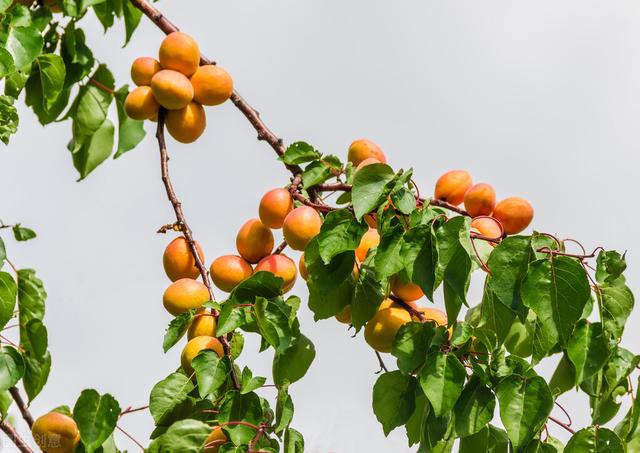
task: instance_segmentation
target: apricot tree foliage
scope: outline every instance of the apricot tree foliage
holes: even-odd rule
[[[515,226],[508,218],[513,208],[486,207],[473,201],[491,199],[491,189],[471,185],[471,178],[459,173],[449,190],[424,199],[412,178],[413,170],[393,170],[378,147],[366,143],[364,156],[350,156],[346,164],[337,156],[323,154],[304,141],[287,145],[269,130],[254,109],[234,90],[229,98],[292,174],[284,194],[291,206],[284,211],[284,243],[251,258],[238,245],[241,272],[231,277],[212,265],[211,278],[228,296],[216,298],[209,273],[171,181],[164,130],[171,112],[157,105],[156,135],[161,165],[160,175],[176,217],[158,232],[178,234],[180,251],[167,247],[165,267],[172,282],[163,301],[174,317],[169,323],[162,346],[166,352],[187,336],[180,367],[151,388],[148,406],[124,409],[113,396],[90,389],[82,391],[73,407],[62,405],[34,420],[17,386],[21,381],[29,401],[35,399],[46,383],[51,365],[44,319],[46,291],[33,270],[16,268],[0,238],[0,263],[9,269],[0,273],[0,328],[8,329],[14,317],[19,331],[19,344],[0,334],[0,427],[22,452],[33,451],[5,416],[14,403],[43,451],[117,452],[113,434],[121,417],[136,410],[149,410],[156,426],[148,442],[134,441],[149,452],[303,452],[303,435],[291,427],[295,406],[287,389],[305,375],[315,356],[314,344],[300,331],[297,313],[303,301],[286,294],[294,282],[296,270],[284,272],[279,259],[288,247],[304,252],[300,268],[309,290],[308,306],[318,321],[335,318],[352,326],[376,350],[381,370],[372,392],[372,408],[385,434],[402,427],[410,445],[420,452],[448,452],[457,444],[460,452],[631,452],[640,450],[640,408],[631,388],[640,357],[618,345],[635,301],[624,279],[625,255],[599,248],[589,253],[577,242],[578,252],[566,251],[577,243],[544,233],[518,234],[531,220]],[[91,11],[107,30],[117,18],[124,20],[127,42],[144,14],[168,35],[178,29],[146,0],[101,0],[23,1],[0,0],[0,75],[4,80],[4,95],[0,97],[0,137],[6,144],[19,125],[14,104],[21,94],[42,124],[70,119],[73,133],[68,148],[81,180],[113,154],[115,158],[136,147],[144,135],[143,123],[126,115],[127,85],[118,88],[108,67],[95,61],[80,22]],[[254,376],[249,367],[240,365],[245,334],[259,335],[262,351],[273,350],[272,377]],[[572,428],[555,399],[573,388],[590,398],[592,425]],[[473,272],[485,274],[482,301],[469,301],[468,290]],[[549,381],[536,373],[537,363],[549,356],[559,357],[558,367]],[[36,233],[22,225],[0,225],[0,232],[12,232],[16,241],[32,240]],[[566,447],[548,433],[551,425],[572,433]],[[256,392],[265,385],[275,385],[278,395],[269,401]],[[611,425],[626,396],[633,404],[616,425]],[[422,295],[447,312],[414,303]],[[264,220],[266,237],[283,223]],[[299,212],[303,229],[286,220],[294,212]],[[390,371],[381,353],[389,353],[396,366]],[[117,119],[108,118],[112,102],[117,106]],[[188,265],[181,270],[169,269],[182,259]],[[325,193],[340,193],[331,206]],[[467,210],[457,207],[466,198],[471,200]],[[212,64],[201,55],[200,65]],[[497,415],[502,426],[490,423]]]

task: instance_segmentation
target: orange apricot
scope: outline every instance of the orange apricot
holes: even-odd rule
[[[222,345],[217,338],[209,336],[197,336],[188,341],[181,354],[181,365],[186,374],[190,376],[195,372],[191,365],[194,358],[203,350],[213,350],[221,358],[224,354],[224,350]]]
[[[465,193],[472,185],[472,180],[471,176],[467,171],[461,170],[453,170],[443,174],[436,182],[434,197],[439,200],[445,201],[456,206],[463,202]]]
[[[259,217],[263,224],[270,228],[275,229],[282,228],[285,218],[293,209],[293,201],[290,193],[288,190],[281,188],[276,188],[265,193],[262,198],[259,205]]]
[[[389,307],[378,311],[366,324],[364,336],[367,343],[374,349],[379,352],[391,352],[393,342],[397,333],[402,326],[411,321],[411,315],[405,309],[401,308]]]
[[[365,159],[358,164],[356,168],[356,171],[366,166],[374,164],[381,163],[381,162],[378,158],[372,157],[370,157]]]
[[[140,86],[132,90],[127,96],[124,103],[124,107],[125,111],[130,118],[137,120],[144,120],[152,118],[158,113],[160,106],[153,95],[152,90],[149,86]]]
[[[344,324],[351,324],[352,320],[352,314],[351,305],[346,305],[341,312],[336,315],[335,314],[335,319]]]
[[[163,297],[163,303],[168,312],[175,316],[177,316],[191,309],[198,308],[210,299],[207,287],[202,283],[193,279],[183,278],[172,283],[165,291]]]
[[[192,320],[187,333],[187,338],[190,340],[199,336],[207,336],[216,337],[216,329],[217,325],[215,317],[212,313],[204,309],[200,309]]]
[[[429,307],[422,307],[417,310],[423,313],[426,322],[433,321],[439,326],[446,326],[448,322],[447,315],[445,312],[437,308]]]
[[[171,241],[167,246],[163,254],[163,266],[166,274],[172,282],[184,278],[196,279],[199,275],[199,271],[196,265],[195,260],[188,242],[182,235]],[[197,241],[195,244],[197,252],[201,260],[204,261],[204,254]]]
[[[196,72],[192,75],[190,79],[194,89],[194,99],[201,104],[211,106],[221,104],[231,97],[233,90],[233,81],[228,72],[219,66],[215,65],[205,65],[197,68]]]
[[[32,427],[32,434],[35,442],[45,453],[72,453],[80,440],[80,434],[76,423],[72,417],[56,412],[49,412],[36,419]]]
[[[370,229],[362,236],[360,243],[356,249],[355,254],[358,260],[362,262],[365,260],[367,253],[370,249],[377,246],[380,241],[380,237],[378,231],[375,229]]]
[[[155,74],[151,80],[151,88],[156,101],[162,106],[170,110],[175,110],[184,108],[193,100],[194,92],[192,84],[186,76],[179,72],[167,69],[163,69]]]
[[[150,85],[153,76],[162,69],[159,62],[155,58],[149,57],[140,57],[135,59],[132,64],[130,72],[132,81],[138,86]]]
[[[199,49],[195,40],[185,33],[179,32],[172,32],[162,42],[159,51],[159,58],[161,66],[165,69],[177,71],[188,77],[195,73],[199,66],[200,58]]]
[[[399,275],[395,275],[391,280],[390,284],[391,290],[395,295],[401,299],[406,302],[412,302],[419,299],[425,295],[420,287],[420,286],[412,282],[403,282],[401,277]]]
[[[470,226],[478,231],[478,233],[489,238],[500,239],[502,232],[499,222],[495,219],[491,217],[478,217],[472,221]]]
[[[386,163],[386,156],[380,147],[373,142],[367,139],[359,139],[350,144],[348,151],[348,161],[352,162],[353,165],[357,167],[367,158],[375,158],[382,163]]]
[[[527,228],[533,219],[534,211],[530,203],[525,199],[518,197],[511,197],[503,200],[496,205],[493,214],[494,218],[501,222],[504,230],[505,234],[517,234]]]
[[[266,256],[270,254],[274,246],[274,238],[271,230],[264,225],[259,219],[249,219],[240,229],[236,238],[236,246],[239,253],[242,257],[250,263],[256,263]]]
[[[468,189],[464,196],[464,208],[471,217],[484,216],[488,216],[493,212],[496,202],[496,196],[495,191],[492,186],[486,183],[480,183],[474,185]]]
[[[283,231],[284,239],[291,248],[295,250],[304,250],[309,241],[319,233],[322,225],[322,220],[319,214],[312,208],[308,206],[301,206],[292,210],[285,218],[283,225]]]
[[[308,276],[309,276],[304,257],[304,253],[300,255],[298,266],[301,278],[302,277],[305,282],[308,278]]]
[[[178,110],[168,110],[166,114],[166,125],[167,129],[173,138],[182,143],[192,143],[200,137],[206,128],[206,117],[204,109],[201,105],[195,102],[191,102],[185,107]]]
[[[253,274],[253,270],[251,266],[246,260],[239,256],[233,255],[225,255],[215,259],[210,266],[210,273],[213,283],[220,289],[226,292],[230,292],[241,282]]]
[[[203,449],[203,453],[218,453],[220,446],[227,442],[228,440],[221,427],[216,425],[208,436],[205,442]]]
[[[285,293],[292,289],[295,283],[297,275],[297,269],[294,261],[285,255],[279,254],[277,255],[270,255],[263,258],[255,267],[255,272],[263,271],[270,272],[276,276],[283,279],[282,292]]]

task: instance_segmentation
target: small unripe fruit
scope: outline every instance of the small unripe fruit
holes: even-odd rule
[[[446,313],[439,309],[430,307],[422,307],[417,310],[423,313],[425,320],[423,321],[427,322],[431,321],[435,322],[439,326],[446,326],[448,322]]]
[[[200,137],[206,128],[206,115],[203,107],[199,104],[195,102],[191,102],[185,107],[178,110],[168,110],[166,113],[166,125],[167,129],[173,138],[182,143],[192,143]]]
[[[292,249],[301,251],[304,250],[309,241],[315,237],[320,231],[322,224],[322,220],[319,214],[312,208],[308,206],[301,206],[291,211],[286,217],[283,223],[283,234],[286,242]]]
[[[159,51],[159,58],[161,66],[165,69],[177,71],[188,77],[195,73],[199,66],[200,58],[199,49],[195,40],[185,33],[179,32],[173,32],[166,37],[162,42]]]
[[[166,248],[163,255],[163,266],[166,274],[172,282],[184,278],[196,279],[199,275],[199,271],[196,265],[191,249],[187,240],[182,235],[171,241]],[[204,254],[197,241],[195,244],[200,259],[204,262]]]
[[[179,72],[167,69],[163,69],[154,75],[151,80],[151,88],[156,101],[162,106],[170,110],[175,110],[185,108],[193,99],[194,92],[192,84],[186,76]]]
[[[292,289],[295,283],[297,275],[297,271],[295,262],[285,255],[279,254],[277,255],[270,255],[264,258],[256,265],[255,272],[264,271],[270,272],[276,276],[283,279],[282,292],[285,293]]]
[[[199,67],[191,77],[191,82],[194,88],[194,99],[201,104],[211,106],[221,104],[231,97],[233,90],[233,81],[229,74],[222,68],[216,65],[205,65]]]
[[[420,287],[420,286],[412,282],[403,282],[401,278],[397,275],[391,279],[391,290],[394,294],[405,302],[412,302],[419,299],[425,295]]]
[[[304,257],[304,253],[300,255],[298,266],[301,278],[302,277],[305,282],[308,278],[308,276],[309,276]]]
[[[271,230],[264,225],[259,219],[250,219],[242,226],[237,235],[236,240],[236,246],[239,253],[242,257],[250,263],[255,264],[264,257],[270,254],[274,246],[274,239]]]
[[[133,82],[138,86],[148,86],[151,84],[151,80],[154,75],[162,69],[159,62],[155,59],[151,57],[140,57],[135,59],[131,67],[131,77]]]
[[[372,248],[377,246],[380,242],[380,237],[378,231],[374,229],[369,229],[363,236],[358,246],[355,251],[356,256],[359,261],[364,262],[368,251]]]
[[[263,224],[269,228],[276,229],[282,228],[285,218],[293,209],[293,200],[289,191],[282,188],[278,188],[269,191],[263,195],[259,205],[259,217]]]
[[[72,453],[80,440],[80,434],[78,428],[74,419],[66,415],[56,412],[49,412],[36,419],[32,427],[32,433],[35,443],[46,453]]]
[[[218,453],[220,446],[227,442],[228,440],[221,427],[219,426],[215,426],[212,431],[207,438],[204,445],[203,453]]]
[[[464,204],[466,212],[472,217],[492,215],[496,202],[496,195],[492,186],[485,183],[480,183],[472,186],[464,195]]]
[[[360,170],[360,169],[369,165],[381,163],[381,162],[378,158],[372,157],[370,157],[365,159],[358,164],[355,171]]]
[[[346,305],[341,312],[336,315],[335,316],[336,320],[344,324],[351,324],[352,320],[352,314],[351,305]]]
[[[197,312],[190,325],[187,334],[187,338],[190,340],[199,336],[205,336],[216,337],[216,330],[217,324],[214,314],[202,309]]]
[[[444,201],[456,206],[463,202],[465,193],[472,185],[472,180],[471,176],[467,171],[461,170],[453,170],[443,174],[436,182],[434,197],[439,200]]]
[[[348,161],[352,162],[353,165],[357,167],[361,162],[368,158],[375,158],[382,163],[386,163],[386,156],[380,147],[373,142],[367,139],[360,139],[353,142],[350,146],[348,152]]]
[[[532,206],[527,200],[517,197],[511,197],[503,200],[496,205],[493,214],[494,218],[501,222],[504,230],[505,234],[517,234],[527,228],[533,219],[534,213]]]
[[[230,292],[241,282],[249,277],[253,274],[253,270],[251,266],[244,258],[233,255],[225,255],[214,260],[210,267],[210,272],[213,283],[220,289],[226,292]]]
[[[471,228],[476,229],[478,233],[488,238],[499,240],[502,235],[502,231],[499,224],[497,220],[491,217],[481,217],[474,219],[471,223]]]
[[[163,298],[163,303],[168,312],[175,316],[177,316],[191,309],[198,308],[210,299],[208,290],[204,284],[198,281],[186,278],[182,278],[172,283],[165,291]]]
[[[194,371],[191,364],[194,358],[203,350],[213,350],[221,358],[224,354],[224,350],[222,345],[217,338],[208,336],[198,336],[188,341],[183,350],[181,356],[181,365],[187,376],[193,375]]]
[[[124,107],[125,111],[130,118],[137,120],[144,120],[152,118],[158,113],[160,106],[153,95],[152,90],[149,86],[140,86],[132,90],[127,96],[125,100]]]
[[[365,327],[365,340],[372,348],[379,352],[391,352],[392,347],[396,334],[403,325],[411,321],[411,316],[405,309],[391,307],[378,311],[371,320],[368,321]]]

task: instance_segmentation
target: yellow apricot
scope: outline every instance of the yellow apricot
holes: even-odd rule
[[[300,275],[305,281],[308,279],[308,269],[307,269],[304,257],[304,253],[300,256],[298,265],[299,269]]]
[[[406,302],[411,302],[419,299],[424,296],[424,294],[420,286],[412,282],[403,282],[399,275],[395,275],[391,280],[391,290],[395,295],[401,299]]]
[[[309,241],[315,237],[321,230],[322,220],[319,214],[312,208],[308,206],[301,206],[292,210],[285,218],[283,225],[283,233],[285,240],[290,247],[295,250],[304,250]]]
[[[279,254],[277,255],[270,255],[262,259],[255,267],[255,272],[263,271],[270,272],[276,276],[283,279],[282,293],[287,293],[295,284],[297,273],[295,262],[285,255]]]
[[[391,352],[393,342],[398,331],[403,325],[411,321],[411,316],[405,309],[401,308],[390,307],[378,311],[370,321],[366,324],[364,336],[367,343],[375,350],[381,352]]]
[[[206,128],[206,117],[204,109],[201,105],[195,102],[191,102],[185,107],[178,110],[168,110],[166,114],[166,125],[167,129],[173,138],[182,143],[192,143],[200,137]]]
[[[495,191],[492,186],[486,183],[480,183],[474,185],[468,189],[464,196],[464,204],[466,212],[472,217],[492,215],[496,202],[496,196]]]
[[[360,139],[353,142],[348,149],[348,159],[354,166],[358,167],[361,162],[368,158],[375,158],[382,163],[386,163],[386,156],[380,147],[373,142],[367,139]]]
[[[472,180],[471,176],[467,171],[461,170],[453,170],[443,174],[436,182],[434,197],[439,200],[445,201],[456,206],[463,202],[465,193],[472,185]]]
[[[203,453],[218,453],[220,446],[228,441],[228,440],[221,427],[219,426],[215,426],[207,438],[204,445]]]
[[[210,267],[210,274],[214,284],[220,289],[226,292],[230,292],[241,282],[253,274],[253,270],[250,264],[244,258],[234,255],[227,255],[216,258],[212,263]]]
[[[474,219],[471,223],[471,228],[476,229],[478,233],[489,238],[496,239],[501,239],[502,231],[500,225],[497,220],[491,217],[479,217]]]
[[[249,219],[240,229],[236,238],[236,246],[239,253],[242,257],[250,263],[254,264],[272,252],[274,245],[274,239],[271,230],[264,225],[259,219]]]
[[[344,324],[351,324],[352,320],[352,314],[351,305],[346,305],[341,312],[336,315],[335,314],[335,319]]]
[[[199,336],[207,336],[216,337],[216,329],[217,325],[215,317],[212,313],[204,309],[200,309],[195,316],[190,325],[187,334],[187,338],[190,340]]]
[[[269,191],[264,194],[259,205],[259,217],[263,224],[269,228],[276,229],[282,228],[285,218],[293,209],[293,201],[290,192],[287,190],[282,188],[278,188]]]
[[[446,313],[439,309],[431,307],[422,307],[417,310],[423,313],[426,322],[433,321],[439,326],[446,326],[448,322]]]
[[[370,229],[362,236],[360,243],[356,249],[355,254],[358,260],[362,262],[365,260],[368,251],[372,248],[377,246],[380,242],[380,237],[378,231],[375,229]]]
[[[195,40],[185,33],[179,32],[172,32],[162,42],[159,51],[159,58],[161,66],[165,69],[177,71],[188,77],[195,73],[199,66],[200,58],[199,49]]]
[[[199,271],[197,267],[189,244],[183,236],[180,236],[171,241],[166,248],[163,255],[163,266],[166,274],[172,282],[184,278],[196,279],[199,275]],[[201,260],[204,261],[204,254],[197,241],[195,244],[197,252]]]
[[[151,84],[151,80],[154,75],[162,69],[159,62],[155,58],[149,57],[139,57],[134,60],[131,67],[131,72],[130,70],[132,81],[138,86],[148,86]]]
[[[370,157],[365,159],[358,164],[356,168],[356,171],[366,166],[374,164],[381,163],[381,162],[378,158],[372,157]]]
[[[511,197],[503,200],[496,205],[493,214],[494,218],[501,222],[504,230],[505,234],[516,234],[527,228],[533,219],[534,211],[530,203],[525,199],[517,197]]]
[[[37,418],[32,427],[32,433],[35,443],[46,453],[72,453],[80,440],[80,434],[78,428],[74,419],[66,415],[56,412],[50,412]]]
[[[179,315],[191,309],[198,308],[210,299],[208,290],[204,284],[193,279],[183,278],[172,283],[165,291],[163,297],[163,303],[168,312],[175,316]]]
[[[127,96],[125,100],[124,107],[125,111],[130,118],[137,120],[144,120],[152,118],[158,113],[160,106],[153,95],[152,90],[149,86],[140,86],[132,90]]]
[[[231,97],[233,90],[233,81],[227,71],[216,65],[205,65],[197,68],[196,72],[191,76],[191,80],[194,90],[194,99],[201,104],[211,106],[221,104]]]
[[[163,69],[155,74],[151,80],[151,88],[156,101],[162,106],[170,110],[176,110],[184,108],[193,100],[194,92],[192,84],[186,76],[179,72],[167,69]]]
[[[224,354],[224,350],[222,345],[217,338],[209,336],[199,336],[191,339],[185,346],[181,354],[181,365],[186,374],[190,376],[195,372],[191,365],[194,358],[203,350],[213,350],[221,358]]]

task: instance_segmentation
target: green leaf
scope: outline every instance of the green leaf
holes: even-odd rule
[[[597,257],[596,272],[596,280],[601,284],[611,284],[616,282],[621,277],[627,266],[624,257],[615,251],[601,251]]]
[[[401,326],[395,338],[392,349],[392,353],[397,359],[398,368],[403,372],[408,374],[419,368],[425,361],[427,353],[436,334],[436,327],[434,323],[409,322]]]
[[[473,376],[466,385],[454,407],[455,425],[455,431],[457,436],[462,437],[466,437],[474,434],[480,431],[490,422],[493,417],[496,403],[495,397],[491,390],[485,385],[481,381],[478,377]]]
[[[414,227],[405,233],[402,243],[401,255],[404,259],[404,264],[408,277],[415,283],[419,285],[429,300],[433,301],[433,292],[436,286],[436,268],[438,260],[435,235],[431,224]]]
[[[578,324],[572,336],[569,340],[567,348],[567,355],[575,367],[576,372],[575,381],[575,385],[579,385],[584,380],[590,377],[599,371],[607,361],[610,351],[607,337],[603,331],[601,323],[590,323],[585,320],[581,320]]]
[[[324,264],[328,265],[334,257],[344,252],[355,250],[358,246],[362,237],[368,228],[365,224],[361,223],[356,220],[351,212],[345,209],[330,212],[326,217],[322,225],[321,230],[317,237],[320,255]]]
[[[553,395],[559,395],[573,388],[574,388],[576,380],[575,376],[576,372],[574,366],[565,353],[562,357],[555,370],[549,383],[549,387]]]
[[[178,420],[170,426],[165,433],[153,441],[150,447],[147,451],[151,453],[171,453],[175,452],[186,453],[200,453],[202,450],[208,436],[211,432],[211,427],[202,421],[191,419]]]
[[[621,422],[616,426],[615,430],[622,440],[629,442],[640,432],[639,428],[640,424],[640,399],[636,397],[633,400],[631,407]],[[638,384],[640,384],[640,377],[638,380]]]
[[[370,254],[362,265],[361,263],[351,302],[351,314],[353,327],[358,331],[374,316],[378,309],[380,304],[385,298],[387,294],[386,287],[379,281],[370,261],[375,257]]]
[[[46,328],[40,319],[31,319],[26,325],[20,326],[20,343],[27,356],[42,360],[46,360],[48,343],[48,334]]]
[[[412,376],[404,375],[399,371],[392,371],[380,375],[373,388],[373,409],[377,419],[382,424],[385,436],[387,436],[394,429],[405,424],[409,419],[413,413],[415,408],[415,394],[417,387],[417,380]]]
[[[17,131],[19,120],[16,108],[13,105],[14,98],[4,95],[0,95],[0,140],[7,145],[9,142],[9,137]]]
[[[497,245],[491,254],[487,264],[492,276],[489,282],[489,287],[497,297],[499,301],[517,312],[522,306],[522,302],[520,294],[520,288],[522,281],[526,275],[529,262],[534,258],[533,254],[534,252],[531,246],[531,237],[519,236],[511,236],[506,238]]]
[[[264,298],[257,298],[253,307],[257,326],[261,335],[278,353],[282,353],[289,348],[296,333],[290,324],[289,320],[291,309],[280,300],[276,300],[270,301]]]
[[[220,408],[218,419],[221,424],[229,422],[242,421],[255,425],[259,424],[263,416],[263,412],[259,397],[254,393],[242,394],[236,391],[230,391],[227,394]],[[251,427],[243,425],[226,425],[225,428],[231,441],[236,445],[240,445],[248,443],[256,434],[256,430]]]
[[[278,389],[278,394],[276,408],[276,421],[275,430],[276,434],[280,433],[288,428],[293,418],[294,411],[294,407],[292,399],[288,392],[288,385],[284,385]]]
[[[289,428],[285,433],[284,443],[283,445],[284,449],[284,453],[304,453],[304,440],[302,435],[297,431],[293,429]]]
[[[361,168],[355,175],[352,190],[352,200],[355,216],[360,221],[364,215],[374,211],[385,201],[390,189],[387,185],[394,179],[394,172],[388,165],[382,164],[373,164]]]
[[[161,425],[169,418],[174,410],[175,410],[188,399],[188,395],[194,388],[193,384],[189,378],[183,374],[176,372],[156,384],[151,391],[149,409],[156,425]]]
[[[13,318],[14,311],[16,304],[18,289],[16,282],[10,274],[5,272],[0,272],[0,329],[4,328],[9,320]]]
[[[4,13],[13,3],[13,1],[11,0],[0,0],[0,13]]]
[[[91,49],[87,46],[84,31],[75,27],[75,22],[71,20],[65,29],[61,44],[61,55],[65,63],[66,69],[66,84],[69,85],[80,81],[86,77],[93,68],[95,61]],[[106,2],[102,4],[112,3]]]
[[[602,321],[606,332],[615,339],[622,337],[626,322],[634,307],[634,296],[630,289],[624,284],[611,285],[605,284],[596,293],[600,299],[602,310]]]
[[[0,391],[5,391],[16,385],[18,381],[22,378],[25,372],[25,364],[22,356],[18,350],[12,347],[7,346],[0,348]]]
[[[500,405],[500,416],[515,450],[527,445],[544,425],[553,407],[553,398],[545,380],[540,377],[524,378],[520,376],[513,375],[500,382],[496,392]]]
[[[74,102],[74,106],[69,113],[73,118],[73,129],[74,141],[78,147],[93,136],[104,124],[107,117],[109,107],[113,99],[112,94],[92,84],[82,86],[76,99]],[[91,79],[112,90],[114,87],[114,79],[112,74],[105,65],[100,65],[95,72],[91,75]]]
[[[123,47],[127,45],[135,30],[139,24],[142,16],[142,12],[138,9],[132,3],[128,1],[123,1],[123,11],[125,26],[125,41]]]
[[[251,392],[257,389],[262,387],[266,381],[265,377],[257,376],[259,377],[254,377],[251,371],[248,367],[244,367],[241,378],[241,394],[246,394]]]
[[[439,452],[444,451],[450,451],[450,448],[447,449],[447,444],[446,437],[453,438],[450,434],[450,419],[448,415],[443,417],[436,417],[433,411],[429,406],[426,417],[424,420],[419,451]]]
[[[307,143],[302,141],[298,141],[288,146],[284,155],[279,159],[288,165],[296,165],[312,161],[321,158],[321,153],[316,150],[312,146]]]
[[[36,232],[26,227],[22,227],[20,224],[16,224],[12,229],[14,236],[17,241],[27,241],[36,237]]]
[[[34,270],[30,269],[22,269],[18,271],[18,299],[20,324],[24,326],[32,319],[37,319],[42,320],[45,313],[45,300],[47,296],[41,280],[36,275]]]
[[[120,407],[117,401],[109,394],[100,395],[96,390],[91,389],[83,390],[74,407],[73,412],[74,419],[77,423],[81,439],[87,453],[92,453],[97,450],[107,439],[115,429],[120,413]]]
[[[181,339],[188,329],[194,317],[193,309],[186,312],[179,315],[171,320],[166,330],[163,341],[163,350],[165,353],[177,343]]]
[[[23,68],[31,64],[42,51],[43,43],[43,39],[38,29],[32,26],[15,26],[10,27],[5,46],[12,56],[16,68]]]
[[[0,50],[0,78],[3,78],[15,71],[16,69],[14,64],[12,55],[3,47]]]
[[[0,238],[0,269],[4,264],[4,262],[7,256],[6,253],[6,249],[3,241],[1,237]]]
[[[321,183],[329,179],[333,176],[332,171],[330,166],[325,163],[321,161],[313,161],[305,167],[302,176],[302,182],[304,187],[308,188]]]
[[[36,63],[39,68],[39,76],[41,85],[42,93],[48,107],[51,107],[61,93],[63,89],[66,74],[65,65],[62,58],[56,54],[47,54],[41,55],[36,59]]]
[[[454,406],[461,394],[467,376],[465,368],[458,358],[452,354],[441,354],[437,353],[428,355],[425,365],[420,373],[420,384],[424,392],[431,404],[432,409],[437,417],[441,417],[450,411]]]
[[[117,158],[123,154],[135,148],[145,136],[144,122],[132,119],[126,113],[124,109],[124,102],[129,92],[128,85],[124,85],[114,93],[116,101],[118,120],[118,146],[114,158]]]
[[[483,298],[480,307],[480,320],[476,329],[476,336],[480,333],[485,333],[495,335],[496,342],[495,347],[502,345],[508,336],[514,321],[516,314],[509,308],[497,300],[497,298],[493,292],[489,287],[488,280],[485,284]]]
[[[95,131],[93,136],[78,146],[78,143],[74,141],[71,146],[74,166],[79,171],[81,181],[83,179],[110,156],[114,145],[114,125],[109,119],[105,119],[102,125]]]
[[[305,335],[300,334],[292,345],[283,353],[276,353],[273,362],[273,369],[272,369],[274,381],[277,385],[282,385],[286,380],[290,383],[296,382],[304,376],[311,365],[315,357],[315,348],[312,342]]]
[[[557,453],[557,449],[552,445],[545,442],[542,442],[538,440],[534,440],[528,445],[526,447],[523,451],[523,453]]]
[[[625,448],[619,437],[613,431],[595,426],[591,426],[577,432],[570,440],[564,449],[564,453],[625,453]]]
[[[394,208],[401,213],[405,215],[408,215],[416,209],[416,199],[414,194],[410,190],[405,187],[403,187],[396,191],[391,194],[391,198]]]
[[[405,425],[409,448],[410,447],[420,442],[422,436],[423,426],[429,411],[428,401],[425,395],[421,392],[417,392],[415,398],[415,409]]]
[[[405,266],[405,262],[401,254],[402,249],[404,228],[398,224],[392,227],[384,229],[381,236],[374,258],[376,273],[380,278],[388,278],[402,270]]]
[[[217,391],[225,382],[230,373],[232,365],[227,357],[220,358],[213,350],[203,350],[193,359],[192,364],[196,374],[196,378],[198,385],[198,391],[202,399]]]
[[[0,415],[3,419],[7,417],[10,406],[12,405],[14,401],[11,395],[8,391],[3,391],[5,392],[0,392]]]

